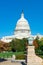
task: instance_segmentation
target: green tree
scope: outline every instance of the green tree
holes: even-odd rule
[[[26,47],[26,43],[27,39],[13,39],[11,43],[10,41],[11,45],[11,48],[15,51],[25,51]]]

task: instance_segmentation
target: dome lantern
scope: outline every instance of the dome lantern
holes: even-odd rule
[[[24,18],[24,14],[22,9],[21,19],[22,18]]]

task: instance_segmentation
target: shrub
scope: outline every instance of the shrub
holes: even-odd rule
[[[16,55],[16,59],[21,59],[19,60],[24,59],[25,59],[25,55],[23,54],[19,55]]]

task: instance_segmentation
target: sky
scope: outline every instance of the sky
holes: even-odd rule
[[[43,0],[0,0],[0,38],[2,38],[4,36],[9,36],[14,34],[14,29],[15,31],[16,24],[21,15],[23,9],[24,12],[24,15],[26,19],[27,19],[30,26],[31,32],[32,35],[36,35],[37,33],[41,33],[39,34],[43,35]]]

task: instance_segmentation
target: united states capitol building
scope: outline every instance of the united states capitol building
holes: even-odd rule
[[[24,14],[22,11],[20,19],[18,20],[15,28],[14,35],[2,37],[1,41],[6,42],[8,42],[6,43],[13,41],[11,40],[16,38],[19,39],[27,38],[31,36],[32,37],[35,39],[38,35],[39,38],[43,37],[43,35],[38,34],[36,35],[32,35],[31,32],[30,26],[27,20],[25,19]]]

